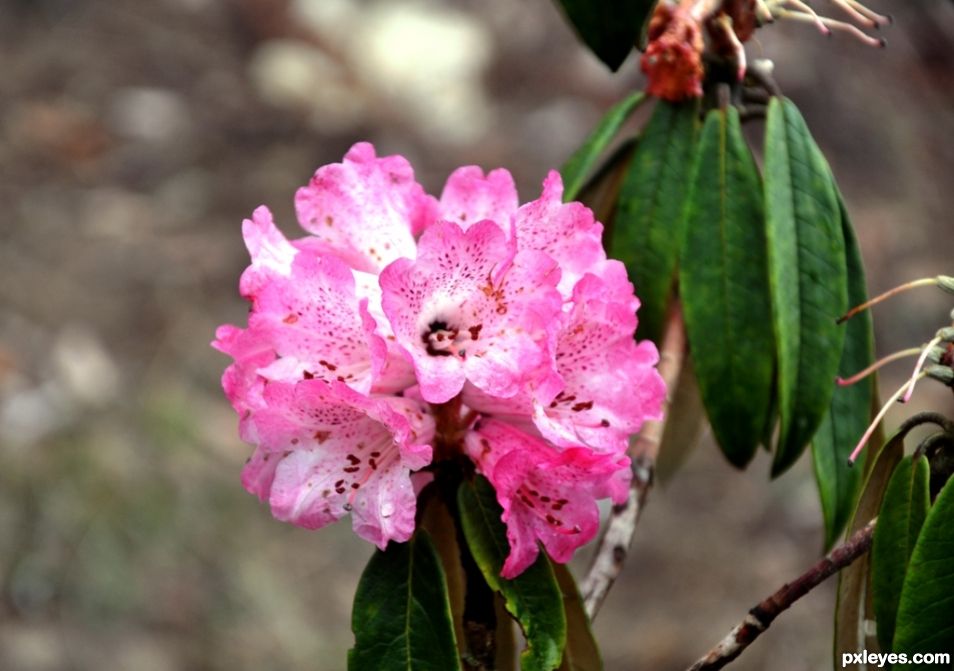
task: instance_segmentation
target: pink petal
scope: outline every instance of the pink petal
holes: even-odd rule
[[[226,396],[239,416],[239,435],[245,442],[256,443],[254,428],[250,420],[254,412],[264,406],[263,393],[266,380],[257,372],[272,363],[277,358],[269,342],[256,334],[231,325],[221,325],[216,331],[216,338],[212,343],[213,347],[233,358],[235,362],[227,367],[222,377],[222,385]]]
[[[403,156],[377,157],[373,146],[367,143],[357,143],[346,155],[343,162],[321,166],[307,185],[298,190],[294,201],[300,224],[316,238],[329,244],[355,269],[375,273],[397,258],[415,256],[414,235],[437,217],[437,202],[415,181],[412,167]]]
[[[518,428],[522,431],[539,437],[540,433],[533,422],[533,401],[528,389],[522,389],[515,395],[508,398],[495,397],[487,394],[469,382],[464,385],[461,395],[463,403],[467,409],[473,410],[484,416],[500,420]],[[562,379],[559,379],[560,387],[562,389]]]
[[[240,280],[240,294],[251,299],[259,289],[273,275],[288,275],[296,250],[275,225],[272,214],[266,206],[259,206],[253,213],[252,218],[243,221],[242,229],[245,243],[251,257],[251,264],[243,273]]]
[[[383,292],[382,305],[394,331],[395,338],[413,362],[423,398],[432,403],[445,402],[460,392],[466,379],[488,394],[505,398],[516,394],[527,376],[549,361],[549,345],[562,302],[555,288],[560,271],[547,255],[532,250],[516,253],[504,233],[495,223],[485,220],[464,231],[457,225],[443,221],[428,228],[419,240],[417,260],[401,259],[386,267],[379,278]]]
[[[509,230],[510,219],[518,207],[518,196],[512,176],[506,169],[497,169],[490,172],[485,177],[482,170],[476,166],[466,166],[457,169],[449,176],[440,199],[440,215],[442,220],[450,221],[459,225],[464,229],[482,220],[490,220],[495,222],[505,230]]]
[[[276,276],[259,288],[249,320],[250,329],[268,338],[281,359],[270,369],[262,371],[264,376],[287,378],[290,371],[297,373],[298,378],[342,381],[366,393],[385,365],[387,350],[384,340],[374,333],[376,324],[367,309],[367,299],[359,301],[355,293],[355,284],[352,272],[340,259],[331,255],[317,257],[301,252],[294,258],[289,276]]]
[[[267,501],[270,495],[275,476],[275,472],[281,460],[272,453],[257,447],[250,458],[246,462],[242,470],[241,481],[246,490],[256,496],[262,501]]]
[[[562,203],[563,185],[559,172],[551,171],[543,184],[543,192],[540,198],[520,207],[513,218],[518,249],[531,249],[546,252],[558,263],[562,271],[559,288],[562,295],[569,296],[577,279],[607,259],[602,244],[602,224],[596,222],[591,211],[579,202]]]
[[[261,444],[243,479],[249,491],[267,497],[276,518],[310,529],[320,528],[351,512],[355,533],[383,549],[389,540],[406,541],[414,530],[415,499],[410,474],[430,463],[433,422],[414,401],[397,398],[368,398],[337,382],[329,384],[317,379],[293,383],[275,383],[267,385],[264,396],[268,407],[255,415],[255,421]],[[271,460],[278,461],[270,486],[264,464]]]
[[[386,360],[375,378],[371,391],[377,394],[395,393],[416,384],[413,365],[409,358],[397,344],[389,321],[382,308],[382,294],[378,275],[353,270],[355,281],[355,290],[358,297],[367,299],[367,311],[374,323],[373,333],[384,340],[387,347]]]
[[[556,370],[563,382],[563,388],[531,384],[534,406],[534,421],[544,437],[562,447],[583,444],[605,453],[615,453],[625,449],[630,435],[637,432],[646,419],[660,419],[665,386],[655,367],[659,357],[655,347],[649,340],[638,344],[633,338],[637,319],[631,308],[636,303],[630,284],[628,292],[621,292],[618,286],[588,273],[574,288],[574,301],[557,336],[556,353]],[[622,296],[628,299],[621,303],[614,300]]]
[[[569,561],[576,549],[592,539],[599,527],[599,513],[596,500],[610,495],[617,502],[625,500],[629,474],[629,458],[621,455],[597,454],[586,448],[576,447],[559,450],[498,420],[481,421],[465,438],[466,451],[495,488],[498,501],[503,509],[502,519],[506,525],[510,551],[501,573],[504,578],[512,578],[524,571],[538,557],[538,540],[553,560],[562,563]]]

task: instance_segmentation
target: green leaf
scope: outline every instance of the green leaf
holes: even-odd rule
[[[352,628],[355,634],[355,646],[348,652],[348,671],[446,671],[460,668],[445,579],[438,556],[426,532],[419,532],[407,543],[390,543],[385,551],[376,551],[362,574],[356,593],[352,616]]]
[[[658,342],[661,337],[672,288],[682,236],[682,217],[688,189],[697,132],[698,107],[695,103],[675,104],[660,101],[642,134],[621,188],[618,209],[615,217],[612,244],[613,256],[624,262],[641,301],[638,336]]]
[[[486,479],[478,476],[474,481],[462,483],[458,491],[458,502],[463,532],[468,546],[488,585],[504,597],[507,610],[519,623],[527,642],[527,648],[520,654],[521,671],[551,671],[559,666],[566,642],[567,624],[564,612],[562,594],[548,559],[542,552],[534,564],[513,580],[501,578],[500,572],[509,550],[505,527],[501,520],[502,510],[497,502],[494,490]]]
[[[603,667],[602,659],[591,629],[589,618],[586,613],[574,578],[566,565],[551,563],[553,570],[562,593],[567,622],[567,642],[559,671],[600,671]]]
[[[755,162],[742,136],[736,109],[710,111],[699,139],[686,211],[684,244],[681,254],[680,289],[688,338],[701,394],[715,437],[729,461],[739,467],[746,465],[755,453],[763,434],[772,388],[775,350],[772,331],[772,317],[767,285],[767,265],[761,187]]]
[[[834,656],[835,668],[841,668],[841,655],[845,653],[856,653],[864,649],[874,652],[878,641],[868,638],[865,632],[865,620],[874,618],[873,610],[870,603],[869,578],[870,555],[866,554],[839,573],[835,619]],[[865,483],[846,535],[850,535],[862,528],[878,514],[886,487],[893,471],[904,455],[904,434],[896,433],[877,451],[869,451],[865,463]],[[867,667],[850,664],[847,668],[856,671],[864,671]],[[873,406],[878,404],[873,398]]]
[[[925,457],[912,462],[912,456],[906,456],[895,469],[885,492],[874,536],[871,554],[871,580],[873,604],[876,617],[878,637],[882,650],[892,650],[896,615],[908,562],[930,505],[928,489],[929,485],[929,466]]]
[[[779,361],[778,384],[781,427],[772,473],[776,477],[795,462],[818,428],[829,406],[841,356],[844,333],[835,321],[847,308],[847,277],[844,240],[838,203],[829,167],[815,143],[795,105],[786,99],[773,98],[769,105],[765,137],[764,180],[771,294]]]
[[[835,389],[827,411],[812,441],[813,464],[822,507],[825,526],[825,548],[831,547],[845,527],[857,500],[862,478],[861,470],[848,465],[847,459],[853,447],[864,432],[870,420],[875,377],[873,375],[848,387],[840,387]],[[870,311],[864,311],[847,322],[844,343],[838,370],[839,376],[848,377],[866,368],[874,359],[874,340]],[[839,197],[842,226],[845,242],[849,305],[859,305],[867,300],[865,271],[855,235],[843,203]]]
[[[919,652],[947,653],[954,656],[954,480],[949,480],[941,491],[926,518],[910,558],[898,608],[894,639],[894,652],[912,655]],[[918,665],[906,668],[922,669],[940,668],[936,666]]]
[[[617,103],[606,113],[580,147],[567,161],[560,170],[564,185],[564,202],[576,200],[578,195],[597,160],[616,135],[623,124],[644,100],[646,96],[641,92],[636,92]]]
[[[580,37],[596,56],[615,72],[633,49],[645,23],[657,0],[558,0],[564,11]]]

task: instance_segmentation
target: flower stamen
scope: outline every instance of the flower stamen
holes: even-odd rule
[[[877,27],[891,25],[893,22],[893,18],[889,15],[882,15],[875,12],[856,0],[844,0],[844,2],[852,7],[860,13],[867,16],[879,26]]]
[[[833,4],[837,5],[855,21],[869,28],[875,29],[879,29],[882,24],[874,18],[864,13],[854,6],[847,0],[832,0]]]
[[[916,280],[900,285],[881,294],[855,307],[850,310],[837,320],[838,325],[843,323],[855,315],[894,296],[912,289],[925,286],[933,286],[940,285],[943,275],[935,278],[924,278]]]
[[[906,404],[909,401],[914,389],[915,383],[919,378],[919,374],[932,349],[943,340],[942,336],[938,335],[925,346],[918,359],[906,393],[899,401]]]
[[[886,46],[886,41],[882,38],[875,38],[865,33],[856,26],[845,22],[835,20],[825,17],[813,16],[806,14],[784,10],[781,10],[777,16],[798,21],[814,23],[821,26],[823,34],[830,36],[833,31],[843,32],[851,35],[855,37],[865,44],[877,48],[882,48]]]
[[[915,383],[927,375],[927,371],[922,371],[912,380],[907,381],[895,391],[882,407],[852,452],[848,459],[849,466],[853,465],[878,425],[887,413],[888,409]]]
[[[773,13],[764,0],[756,0],[755,5],[755,10],[758,20],[762,23],[774,23],[775,19]]]
[[[847,378],[837,377],[835,382],[840,386],[850,386],[860,381],[883,366],[903,358],[918,355],[923,350],[919,347],[915,347],[896,352],[888,355],[855,374]]]
[[[807,15],[818,28],[821,33],[827,36],[831,33],[819,15],[814,10],[811,6],[801,0],[787,0],[788,4],[795,9],[800,16]]]

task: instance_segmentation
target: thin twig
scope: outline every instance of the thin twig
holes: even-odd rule
[[[613,507],[609,521],[598,543],[596,553],[581,586],[585,610],[590,618],[594,618],[610,589],[621,571],[634,535],[635,529],[653,483],[656,458],[666,424],[668,410],[683,364],[686,348],[686,339],[681,310],[675,304],[668,315],[662,341],[658,371],[666,384],[667,396],[663,404],[663,420],[645,422],[630,449],[633,461],[633,476],[627,502]]]
[[[690,667],[688,671],[712,671],[722,668],[738,657],[757,637],[767,630],[776,617],[791,606],[795,602],[836,572],[850,565],[870,549],[876,520],[872,520],[844,543],[834,549],[791,583],[786,584],[773,594],[752,608],[739,624],[734,627],[724,639]]]

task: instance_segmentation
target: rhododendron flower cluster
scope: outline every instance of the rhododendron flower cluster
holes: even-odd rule
[[[242,228],[252,262],[240,279],[240,292],[251,304],[247,328],[220,326],[213,346],[235,359],[223,375],[223,387],[240,418],[240,436],[255,448],[242,473],[243,486],[269,504],[274,517],[314,530],[351,513],[355,533],[383,549],[389,541],[408,541],[415,528],[416,492],[429,481],[434,462],[466,458],[494,486],[511,548],[501,574],[513,578],[535,561],[541,543],[554,560],[564,562],[596,533],[598,522],[597,499],[625,500],[631,473],[627,439],[646,419],[658,418],[665,386],[655,369],[658,355],[653,343],[633,340],[638,303],[621,262],[607,259],[601,243],[602,226],[581,203],[563,204],[560,174],[551,171],[539,198],[520,207],[512,176],[505,170],[456,169],[438,199],[426,194],[403,156],[377,157],[371,144],[356,144],[340,163],[322,166],[294,198],[298,220],[308,235],[290,242],[277,228],[268,209],[260,206]]]

